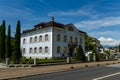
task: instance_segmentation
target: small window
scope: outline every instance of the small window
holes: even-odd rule
[[[29,52],[32,53],[33,53],[33,51],[31,47]]]
[[[67,53],[67,47],[64,47],[63,52],[63,53]]]
[[[37,48],[35,46],[34,51],[34,53],[37,53]]]
[[[58,46],[57,49],[57,53],[60,53],[60,46]]]
[[[34,39],[34,42],[37,42],[37,35]]]
[[[74,42],[73,41],[73,37],[71,35],[70,37],[70,43]]]
[[[80,44],[82,44],[82,38],[80,38]]]
[[[64,36],[64,42],[67,42],[67,36]]]
[[[68,31],[73,31],[73,28],[72,27],[68,27]]]
[[[23,38],[23,44],[27,43],[26,42],[25,38],[24,40]]]
[[[42,53],[42,47],[39,48],[39,53]]]
[[[58,34],[57,37],[57,41],[60,41],[60,34]]]
[[[24,47],[23,49],[23,54],[25,54],[26,53],[26,49]]]
[[[32,36],[30,39],[30,43],[32,43],[33,39],[32,41]]]
[[[45,41],[48,41],[48,34],[46,34],[45,37]]]
[[[42,36],[40,36],[39,39],[40,43],[42,40]]]
[[[48,53],[48,47],[45,47],[45,53]]]
[[[78,43],[78,39],[79,38],[75,37],[75,43]]]

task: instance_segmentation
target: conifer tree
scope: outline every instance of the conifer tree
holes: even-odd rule
[[[85,54],[84,53],[81,45],[79,45],[77,49],[77,54],[76,52],[75,58],[80,61],[85,61]]]
[[[2,58],[2,48],[1,50],[2,44],[2,40],[1,29],[2,26],[0,24],[0,61]]]
[[[14,45],[13,56],[12,56],[14,61],[17,62],[19,61],[22,55],[20,49],[20,38],[21,32],[20,27],[21,29],[20,21],[18,20],[16,29],[15,38]]]
[[[5,26],[5,20],[3,20],[3,22],[1,26],[0,27],[0,57],[1,59],[5,59],[5,43],[6,37],[5,32],[5,28],[6,24]]]
[[[11,58],[12,53],[11,50],[11,26],[9,24],[8,29],[8,33],[6,41],[6,58]]]

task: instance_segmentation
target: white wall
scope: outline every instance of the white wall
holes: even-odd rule
[[[79,38],[78,39],[78,45],[80,45],[81,44],[83,48],[84,52],[85,50],[84,35],[83,33],[80,34],[77,29],[73,27],[74,29],[74,31],[73,32],[69,31],[68,30],[67,26],[65,29],[53,27],[49,27],[45,28],[42,29],[38,30],[37,30],[30,32],[22,34],[21,39],[21,49],[25,48],[26,49],[26,53],[22,55],[29,58],[29,57],[36,58],[34,57],[39,58],[48,58],[59,57],[63,56],[61,55],[64,54],[64,56],[67,56],[68,52],[68,48],[69,38],[71,35],[73,38],[73,42],[75,42],[75,37]],[[35,38],[33,37],[37,36],[39,40],[39,36],[42,35],[44,39],[46,34],[48,34],[49,40],[49,41],[42,40],[44,41],[40,42],[39,41],[35,43],[30,43],[30,37]],[[48,49],[49,53],[44,53],[46,52],[40,53],[39,54],[39,47],[42,47],[44,52],[45,50],[45,46],[48,46],[49,50]],[[34,49],[36,46],[38,50],[37,50],[38,52],[36,53],[29,53],[29,49],[32,48]],[[57,41],[57,34],[60,34],[61,36],[61,41]],[[57,46],[60,46],[61,48],[61,53],[57,53]],[[67,42],[64,42],[63,39],[64,35],[68,36],[67,37]],[[67,47],[67,53],[63,53],[63,49],[65,47]],[[26,39],[26,44],[23,44],[23,39]],[[80,37],[82,40],[82,45],[80,42]]]
[[[45,28],[38,30],[34,31],[22,34],[21,39],[21,49],[25,48],[26,49],[26,53],[22,55],[26,57],[30,57],[35,58],[33,57],[40,58],[52,58],[52,28],[50,27],[47,28]],[[32,36],[33,40],[36,35],[37,37],[37,42],[30,43],[30,39]],[[37,48],[37,53],[33,53],[35,52],[31,53],[30,54],[29,49],[32,48],[33,48],[33,51],[36,46]],[[42,35],[42,40],[43,38],[42,42],[39,42],[39,36]],[[45,41],[45,35],[48,34],[48,41]],[[48,53],[45,53],[45,47],[48,46]],[[39,52],[39,47],[40,47],[44,48],[41,50],[44,52],[40,53]],[[26,39],[26,44],[23,44],[23,39]]]
[[[84,34],[80,34],[73,26],[74,30],[73,32],[69,31],[68,30],[67,26],[65,29],[55,28],[54,29],[53,35],[54,35],[53,39],[54,37],[53,42],[53,50],[54,48],[53,52],[53,56],[56,57],[61,57],[63,53],[63,49],[65,47],[67,47],[67,53],[65,53],[65,55],[66,57],[69,51],[68,50],[69,37],[72,36],[73,38],[73,42],[75,42],[75,37],[79,38],[78,39],[78,45],[80,45],[80,37],[82,40],[82,44],[81,44],[83,48],[83,51],[85,51],[85,47],[84,38]],[[57,46],[60,46],[62,49],[61,48],[61,53],[57,53]],[[59,33],[61,37],[61,41],[57,41],[57,36]],[[68,36],[67,37],[67,42],[64,42],[63,39],[64,35]]]

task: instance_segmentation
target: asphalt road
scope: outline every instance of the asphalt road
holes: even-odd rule
[[[93,68],[81,69],[68,71],[64,72],[54,73],[42,75],[33,76],[19,79],[22,80],[120,80],[120,64],[114,64],[116,65],[111,65],[103,67],[97,67]]]

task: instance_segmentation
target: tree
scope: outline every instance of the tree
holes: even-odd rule
[[[1,29],[1,24],[0,27],[0,61],[2,58],[2,49],[1,51],[2,45],[2,40]]]
[[[20,59],[22,55],[20,49],[20,38],[21,32],[20,27],[21,29],[20,21],[18,20],[16,29],[15,38],[14,45],[13,56],[12,56],[14,61],[15,61],[16,64]]]
[[[11,52],[12,54],[11,49],[11,26],[9,24],[8,29],[8,33],[6,41],[6,58],[10,58],[11,56]]]
[[[85,35],[85,47],[86,51],[92,51],[94,49],[93,38],[87,35]]]
[[[120,43],[118,47],[119,52],[120,54]]]
[[[99,55],[96,50],[95,47],[92,51],[93,55],[93,60],[95,61],[99,61],[100,59]]]
[[[3,20],[3,22],[1,26],[0,27],[0,57],[1,59],[5,59],[5,42],[6,38],[5,40],[6,37],[5,32],[5,28],[6,24],[5,26],[5,20]]]
[[[110,50],[105,50],[106,58],[106,60],[108,60],[110,55]]]
[[[75,58],[80,61],[85,61],[86,59],[86,58],[81,45],[79,45],[77,49],[77,51],[75,55]]]

